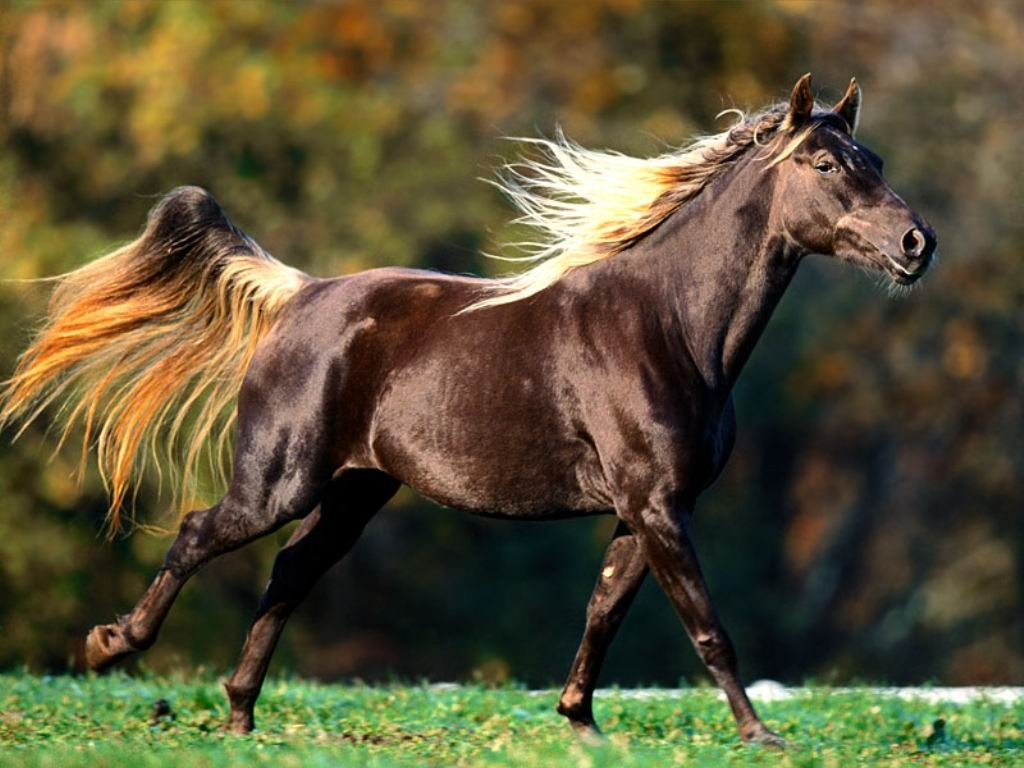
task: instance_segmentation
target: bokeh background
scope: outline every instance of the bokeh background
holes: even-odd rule
[[[739,439],[731,464],[699,509],[695,533],[712,589],[750,679],[1024,684],[1024,528],[1022,384],[1024,377],[1024,222],[1021,205],[1024,174],[1024,14],[1013,2],[770,3],[355,0],[307,5],[239,2],[4,3],[0,11],[0,278],[31,278],[68,270],[135,236],[157,194],[184,183],[209,187],[239,224],[280,259],[324,277],[392,263],[492,275],[506,268],[480,257],[514,235],[507,203],[478,178],[517,149],[501,136],[551,134],[558,124],[583,144],[645,155],[724,126],[716,112],[783,99],[799,74],[812,70],[820,98],[834,101],[854,74],[866,90],[860,138],[886,158],[890,182],[939,231],[941,258],[921,287],[895,300],[857,270],[810,258],[787,295],[738,386]],[[287,629],[274,668],[322,678],[561,681],[572,656],[611,521],[580,520],[535,525],[482,520],[439,508],[404,490],[370,526],[352,555],[325,578]],[[107,544],[99,534],[106,502],[94,470],[76,484],[74,448],[55,454],[42,422],[12,446],[8,432],[0,444],[0,668],[68,669],[88,628],[131,606],[153,574],[170,540],[142,533]],[[188,585],[145,664],[158,669],[231,666],[284,532],[214,563]],[[603,683],[674,683],[704,675],[668,603],[649,580],[610,654]],[[0,285],[0,367],[6,376],[45,307],[45,289],[6,281]],[[162,501],[149,489],[139,499],[141,517],[160,520]]]

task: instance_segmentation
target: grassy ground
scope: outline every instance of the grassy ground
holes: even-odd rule
[[[599,699],[596,709],[609,743],[593,748],[576,743],[567,724],[554,713],[555,693],[535,694],[516,688],[488,689],[474,687],[439,690],[424,686],[333,686],[286,680],[268,682],[256,714],[258,730],[249,737],[228,736],[220,728],[227,709],[216,679],[129,678],[119,674],[103,677],[46,677],[0,674],[0,765],[73,767],[224,766],[270,765],[309,768],[317,766],[498,765],[613,767],[681,765],[710,766],[756,765],[791,766],[912,765],[947,766],[1024,765],[1024,706],[979,702],[966,705],[932,704],[820,688],[805,697],[760,705],[763,717],[792,744],[784,755],[739,745],[725,705],[712,690],[698,689],[680,698],[627,699],[613,692]],[[152,720],[154,701],[167,699],[174,716]]]

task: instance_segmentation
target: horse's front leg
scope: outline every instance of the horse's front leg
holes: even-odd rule
[[[559,713],[568,718],[573,728],[582,739],[591,740],[599,738],[600,733],[593,715],[592,698],[605,655],[647,572],[648,568],[636,539],[625,525],[620,522],[609,545],[587,609],[586,625],[582,639],[557,707]]]
[[[688,528],[690,508],[658,499],[641,510],[623,510],[619,513],[634,532],[649,566],[676,609],[698,654],[727,698],[743,741],[779,747],[785,747],[785,741],[766,727],[753,708],[738,674],[736,655],[731,641],[720,621],[707,589],[691,539]]]

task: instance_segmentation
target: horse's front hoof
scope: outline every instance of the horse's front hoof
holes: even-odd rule
[[[228,721],[225,725],[225,730],[230,733],[238,735],[247,735],[254,730],[254,718],[252,713],[239,712],[231,711]]]
[[[128,640],[122,627],[117,624],[95,626],[87,637],[85,647],[85,660],[90,669],[99,672],[107,669],[119,661],[133,653],[136,649]]]
[[[750,745],[758,746],[776,750],[785,750],[787,746],[786,740],[763,725],[759,725],[758,727],[742,735],[743,741]]]
[[[599,746],[607,743],[606,739],[594,721],[574,720],[570,719],[570,724],[577,738],[583,743],[592,746]]]

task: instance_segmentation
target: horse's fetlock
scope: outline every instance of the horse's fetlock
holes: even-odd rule
[[[236,685],[229,682],[224,682],[224,688],[232,708],[233,709],[240,709],[251,708],[259,694],[259,689],[250,686]]]
[[[153,646],[156,640],[156,632],[144,633],[139,637],[129,628],[124,628],[122,632],[126,645],[130,647],[133,651],[144,651]]]
[[[585,692],[573,687],[564,689],[556,706],[556,712],[572,720],[592,719],[591,711],[592,707],[590,698]]]

